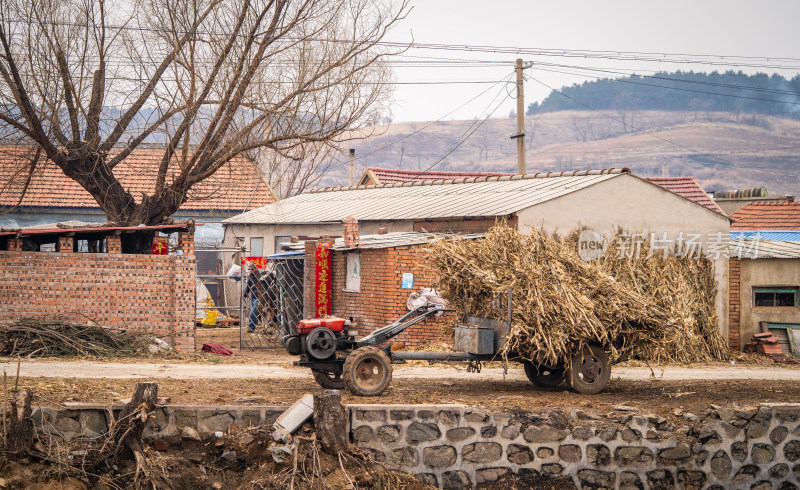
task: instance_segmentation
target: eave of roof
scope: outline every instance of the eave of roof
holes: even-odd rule
[[[342,187],[309,192],[224,220],[225,224],[286,224],[339,222],[350,215],[361,221],[392,221],[449,218],[509,216],[518,211],[631,172],[627,169],[600,170],[485,177],[478,178],[401,183],[395,184]]]
[[[730,241],[730,257],[735,257],[741,259],[749,259],[751,260],[773,258],[771,259],[796,259],[800,258],[800,241],[778,241],[758,239],[738,239]]]
[[[0,236],[14,236],[21,237],[39,235],[58,235],[81,234],[91,233],[92,234],[103,233],[108,234],[108,232],[117,233],[127,233],[147,230],[168,231],[184,231],[193,230],[195,226],[199,226],[203,223],[188,222],[190,223],[179,223],[162,225],[142,226],[102,226],[67,228],[25,228],[13,230],[0,230]]]

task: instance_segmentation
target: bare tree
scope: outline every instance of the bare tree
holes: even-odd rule
[[[385,58],[400,51],[381,42],[388,30],[408,13],[407,1],[396,4],[373,0],[0,0],[0,138],[18,143],[13,171],[14,183],[6,188],[23,194],[31,175],[47,165],[55,165],[90,193],[110,221],[126,225],[157,224],[178,210],[191,189],[236,157],[243,155],[259,162],[271,180],[291,177],[290,192],[296,192],[319,179],[329,153],[347,135],[367,133],[384,116],[393,78]],[[115,168],[146,141],[164,145],[156,176],[149,193],[133,196],[116,177]]]

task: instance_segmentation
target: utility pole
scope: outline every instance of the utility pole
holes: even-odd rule
[[[349,152],[350,157],[349,164],[349,185],[354,187],[355,183],[355,149],[350,149]]]
[[[518,167],[517,173],[521,175],[526,173],[525,150],[524,113],[525,109],[524,104],[524,88],[523,63],[523,59],[517,59],[515,67],[516,75],[517,101],[517,133],[512,135],[510,139],[517,139]]]

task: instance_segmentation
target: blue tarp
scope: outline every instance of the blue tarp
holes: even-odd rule
[[[732,231],[730,233],[730,237],[732,240],[741,239],[756,239],[778,241],[800,241],[800,231],[782,230],[778,230],[772,231],[768,230],[746,231]]]

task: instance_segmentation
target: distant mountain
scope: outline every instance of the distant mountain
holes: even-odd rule
[[[661,176],[665,166],[670,176],[694,176],[706,190],[717,191],[763,186],[773,195],[788,193],[800,196],[800,120],[770,115],[722,112],[670,111],[638,111],[598,112],[585,110],[549,112],[525,116],[527,172],[630,167],[636,176]],[[516,131],[516,120],[507,119],[488,119],[474,134],[459,145],[460,139],[475,127],[476,121],[411,122],[379,127],[377,136],[344,144],[356,149],[357,178],[369,166],[423,171],[429,168],[440,170],[516,172],[516,143],[508,137]],[[347,185],[347,155],[343,154],[340,160],[326,176],[321,185]],[[449,151],[450,155],[437,163]]]
[[[789,80],[778,74],[769,75],[762,73],[751,75],[730,71],[723,73],[699,73],[678,71],[673,73],[661,72],[648,76],[635,75],[613,79],[601,79],[577,84],[554,91],[540,103],[536,102],[528,106],[527,113],[531,115],[549,112],[592,109],[617,111],[624,110],[654,110],[775,114],[782,114],[788,117],[800,117],[800,74]]]

